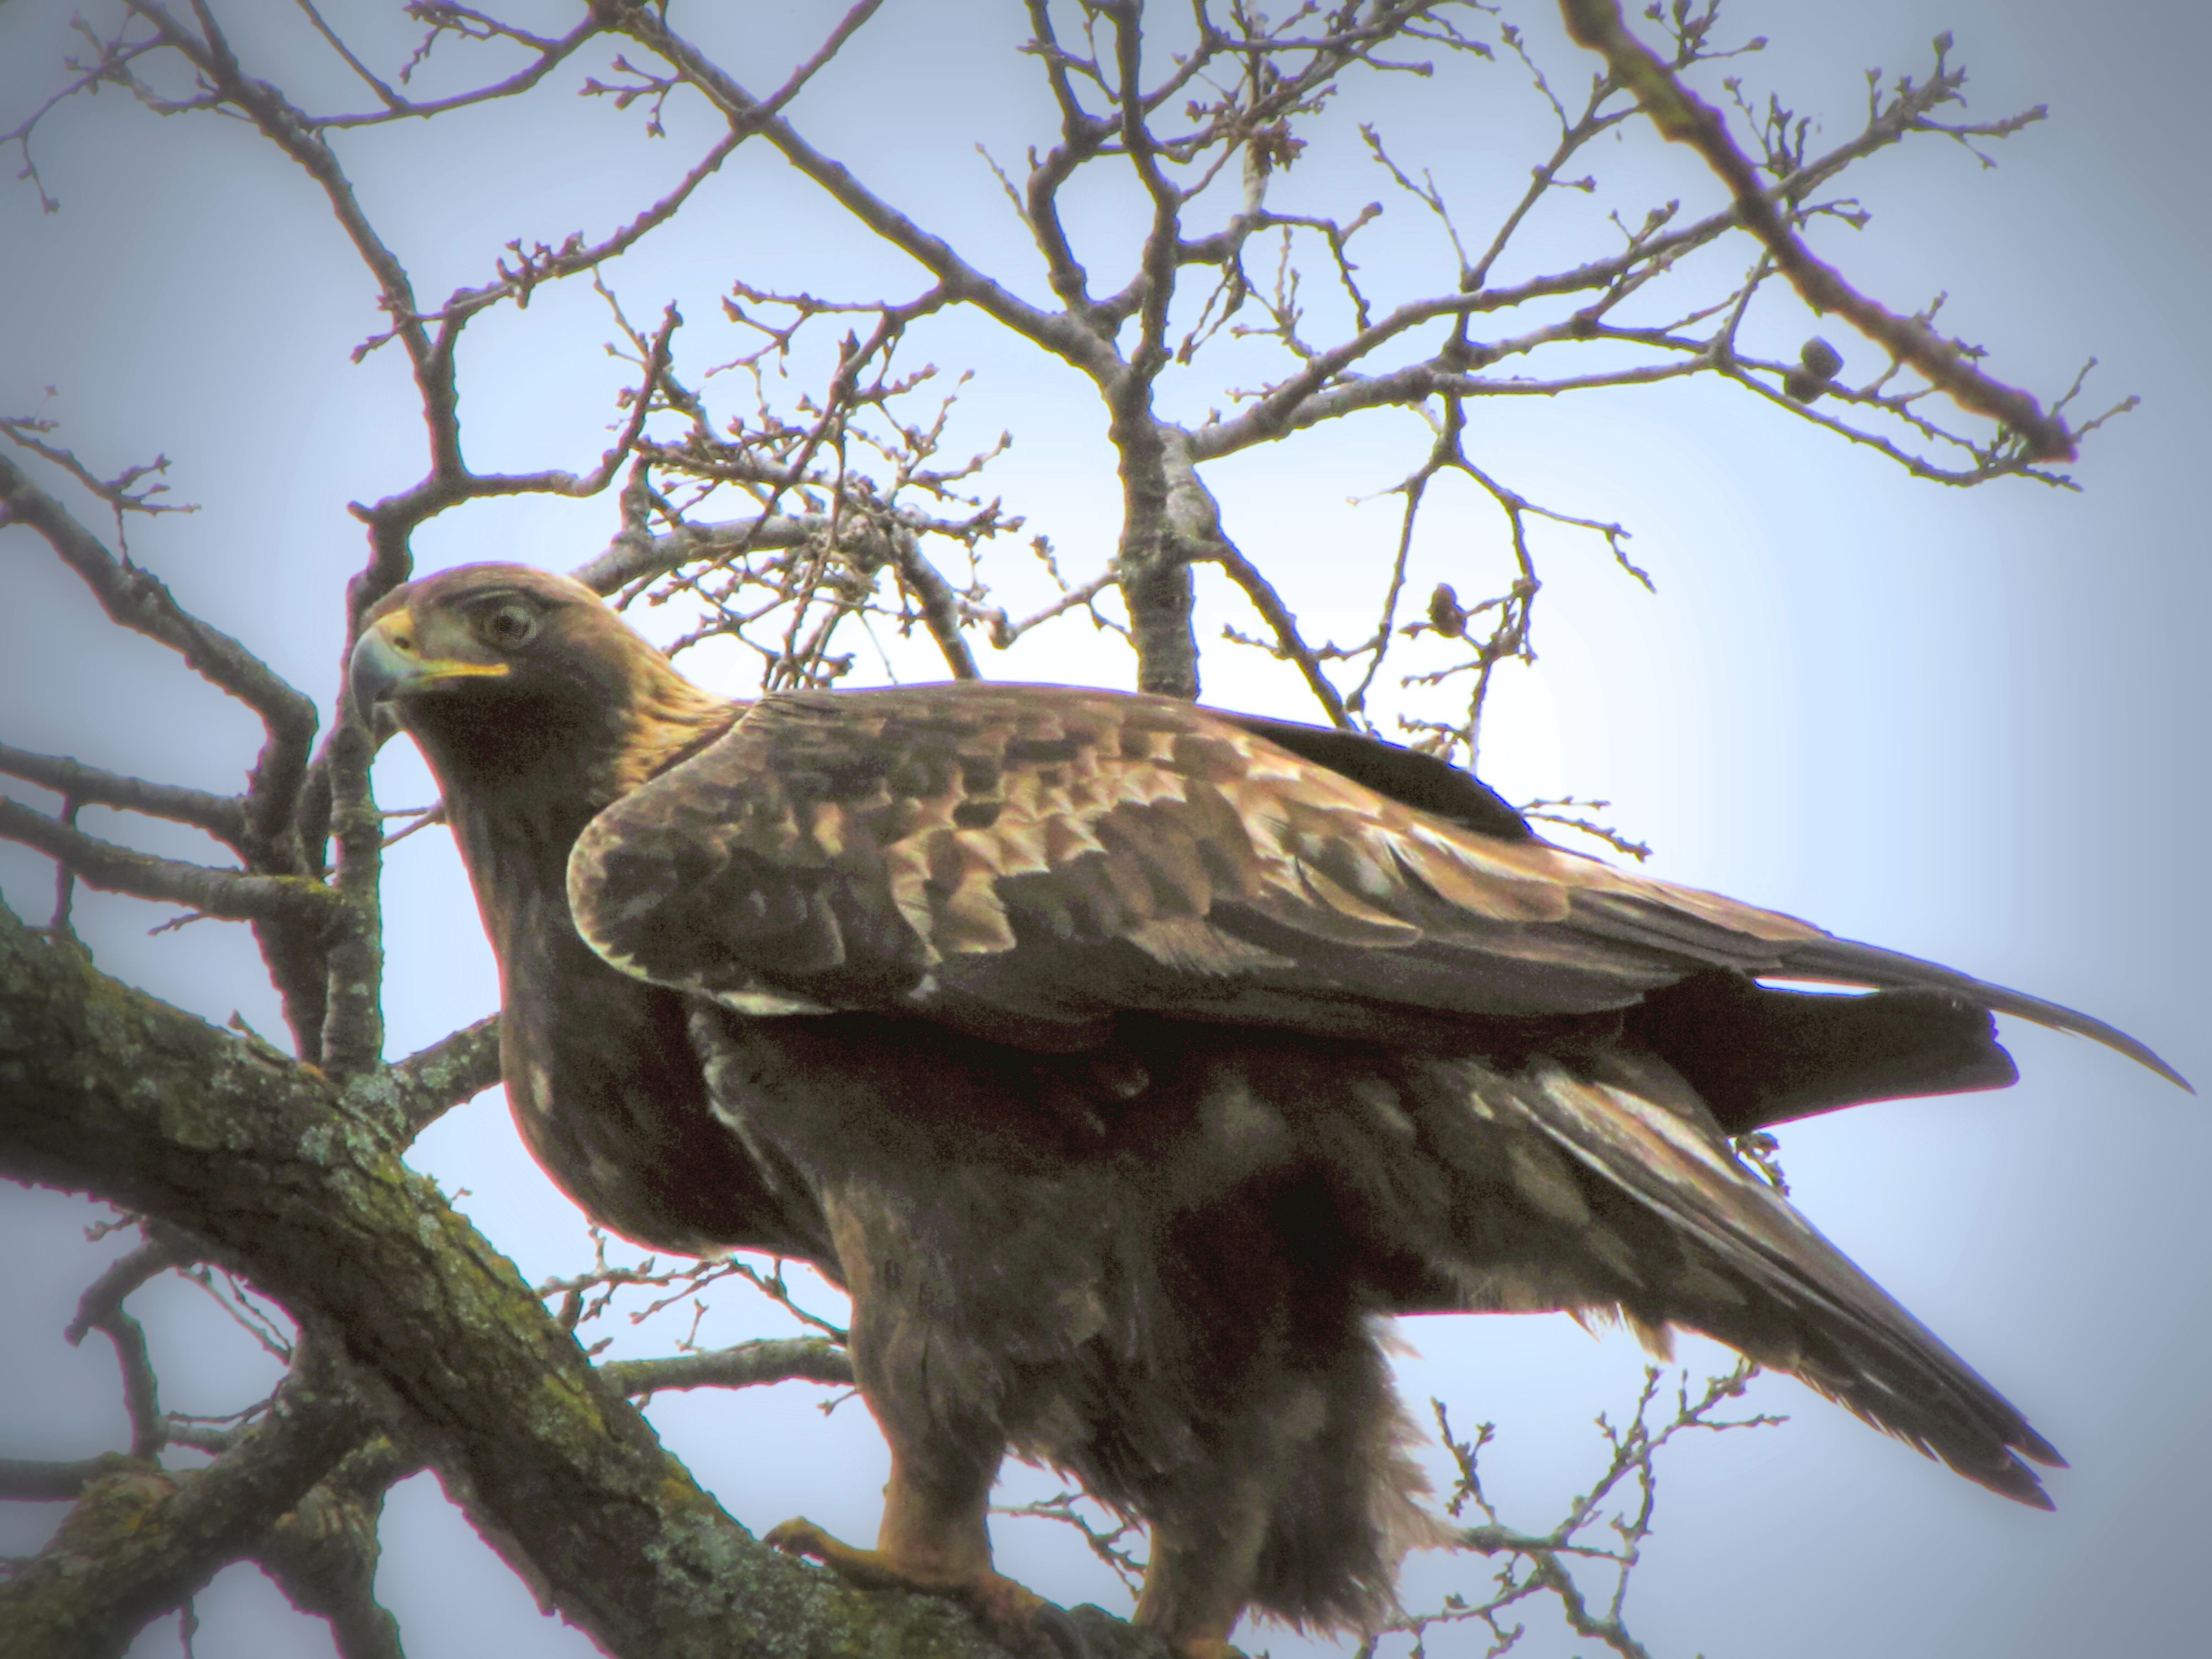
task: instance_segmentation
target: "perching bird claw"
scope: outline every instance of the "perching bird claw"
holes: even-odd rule
[[[994,1639],[1013,1652],[1064,1659],[1091,1659],[1088,1646],[1067,1612],[988,1567],[957,1571],[927,1563],[901,1561],[880,1550],[864,1550],[844,1543],[801,1516],[772,1528],[763,1541],[787,1553],[818,1561],[858,1589],[904,1590],[958,1601],[975,1615]]]

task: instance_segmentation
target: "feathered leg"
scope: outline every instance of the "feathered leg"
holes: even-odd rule
[[[1162,1528],[1154,1529],[1152,1559],[1133,1619],[1138,1626],[1158,1632],[1178,1659],[1228,1659],[1237,1653],[1227,1638],[1243,1612],[1249,1592],[1251,1554],[1256,1553],[1256,1535],[1250,1552],[1240,1552],[1242,1572],[1224,1554],[1207,1547],[1218,1540],[1181,1544]]]
[[[881,1254],[871,1247],[866,1207],[833,1200],[827,1208],[854,1310],[850,1344],[862,1395],[886,1440],[892,1464],[875,1549],[863,1550],[839,1540],[810,1521],[797,1517],[770,1530],[764,1541],[789,1553],[814,1559],[860,1589],[906,1590],[956,1599],[974,1612],[997,1641],[1017,1652],[1056,1652],[1066,1659],[1085,1659],[1086,1647],[1065,1611],[994,1571],[987,1522],[989,1495],[1006,1449],[1003,1434],[969,1418],[954,1428],[931,1413],[926,1388],[927,1334],[910,1322],[904,1300],[880,1281]]]
[[[1235,1376],[1235,1408],[1211,1420],[1204,1453],[1145,1492],[1140,1507],[1152,1519],[1152,1556],[1134,1622],[1160,1633],[1180,1659],[1224,1659],[1238,1618],[1250,1611],[1305,1629],[1373,1631],[1396,1606],[1391,1586],[1405,1552],[1442,1541],[1442,1529],[1419,1503],[1427,1486],[1408,1451],[1413,1431],[1394,1394],[1376,1320],[1347,1299],[1322,1316],[1298,1318],[1285,1301],[1271,1310],[1255,1299],[1235,1324],[1243,1338],[1212,1357],[1221,1374]]]

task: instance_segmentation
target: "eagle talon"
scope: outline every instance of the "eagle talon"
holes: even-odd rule
[[[810,1557],[827,1561],[829,1550],[843,1547],[815,1523],[802,1517],[795,1517],[780,1523],[764,1534],[763,1541],[770,1547],[797,1557]]]
[[[769,1530],[762,1541],[787,1554],[815,1559],[857,1588],[873,1590],[896,1589],[957,1600],[975,1614],[995,1640],[1018,1652],[1057,1655],[1059,1659],[1090,1659],[1089,1645],[1066,1611],[987,1567],[966,1572],[899,1561],[879,1550],[865,1550],[846,1544],[805,1517],[793,1517]]]
[[[921,1571],[899,1569],[878,1551],[863,1550],[847,1545],[805,1517],[795,1517],[777,1525],[764,1535],[763,1542],[790,1556],[816,1559],[858,1588],[922,1589],[944,1594],[946,1587]]]

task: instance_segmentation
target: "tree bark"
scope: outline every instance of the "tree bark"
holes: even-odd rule
[[[714,1659],[889,1652],[928,1659],[970,1659],[995,1651],[959,1608],[932,1598],[856,1592],[763,1546],[720,1509],[549,1314],[505,1258],[399,1158],[409,1126],[373,1076],[350,1090],[99,973],[75,943],[40,935],[0,906],[0,1173],[96,1195],[173,1224],[278,1301],[387,1385],[426,1443],[527,1557],[559,1612],[623,1659]],[[272,1522],[352,1443],[348,1435],[317,1433],[254,1502]],[[1100,1614],[1082,1621],[1099,1656],[1152,1650],[1148,1640]],[[37,1645],[8,1605],[37,1574],[0,1591],[0,1630],[13,1630],[8,1653],[80,1653],[82,1647]]]

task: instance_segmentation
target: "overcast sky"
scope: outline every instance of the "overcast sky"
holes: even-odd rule
[[[1856,7],[1733,6],[1730,26],[1773,45],[1739,67],[1762,99],[1770,86],[1822,124],[1826,143],[1856,128],[1864,70],[1923,71],[1940,27],[1972,70],[1971,116],[2051,107],[1986,171],[1963,148],[1911,146],[1853,175],[1875,217],[1820,245],[1899,309],[1948,291],[1943,316],[2000,377],[2049,395],[2094,355],[2087,404],[2143,403],[2087,450],[2075,494],[2015,481],[1964,493],[1907,477],[1725,386],[1498,401],[1475,409],[1470,448],[1513,487],[1551,507],[1620,522],[1656,596],[1627,582],[1587,538],[1553,536],[1536,670],[1514,681],[1486,738],[1485,772],[1510,798],[1577,793],[1654,847],[1657,871],[1951,964],[2112,1019],[2201,1080],[2207,610],[2203,480],[2211,342],[2200,81],[2212,27],[2198,8],[1878,0]],[[2136,1655],[2203,1651],[2194,1601],[2212,1451],[2197,1426],[2212,1386],[2202,1103],[2076,1040],[2012,1026],[2018,1088],[1948,1102],[1885,1104],[1790,1129],[1784,1158],[1803,1211],[2009,1397],[2072,1462],[2054,1475],[2055,1516],[2007,1505],[1782,1379],[1761,1382],[1754,1407],[1790,1413],[1783,1429],[1703,1440],[1667,1471],[1629,1621],[1656,1654]],[[203,117],[160,122],[123,95],[79,101],[42,130],[36,156],[59,214],[0,184],[0,409],[53,416],[82,453],[111,469],[165,452],[176,495],[202,510],[132,528],[132,551],[216,624],[244,636],[328,712],[343,631],[340,597],[364,556],[347,503],[404,486],[422,465],[402,361],[349,360],[374,325],[374,293],[310,185],[238,125]],[[678,100],[658,146],[641,114],[565,94],[339,146],[370,210],[433,298],[481,279],[507,239],[602,230],[633,212],[705,127]],[[1041,296],[975,143],[1017,167],[1050,112],[1006,8],[896,0],[793,108],[877,188]],[[0,729],[9,742],[190,783],[234,788],[256,737],[251,723],[155,647],[116,635],[40,542],[0,532]],[[1601,1465],[1589,1419],[1632,1400],[1644,1359],[1565,1319],[1416,1321],[1407,1394],[1500,1425],[1492,1488],[1515,1523],[1544,1526]],[[1369,626],[1389,488],[1416,457],[1401,416],[1309,434],[1282,453],[1212,469],[1225,529],[1275,574],[1313,635],[1353,638]],[[856,296],[915,280],[763,151],[741,154],[671,234],[611,270],[633,317],[682,304],[696,362],[714,361],[717,299],[732,276]],[[0,1455],[79,1456],[123,1443],[119,1391],[97,1342],[70,1351],[58,1337],[76,1294],[115,1247],[80,1242],[94,1206],[0,1188]],[[1484,233],[1535,156],[1527,93],[1508,66],[1459,82],[1367,83],[1319,125],[1277,204],[1347,215],[1389,190],[1357,146],[1360,120],[1439,176]],[[800,1510],[851,1539],[872,1534],[884,1459],[857,1403],[820,1414],[821,1390],[670,1400],[652,1408],[666,1437],[736,1516],[757,1529]],[[959,319],[931,337],[937,359],[979,371],[954,429],[986,445],[1002,427],[1017,444],[988,477],[1079,574],[1097,568],[1118,522],[1095,398]],[[472,460],[485,468],[583,465],[597,459],[622,366],[600,352],[605,312],[586,290],[489,319],[471,335],[463,405]],[[589,1652],[582,1637],[538,1615],[425,1477],[395,1494],[381,1586],[416,1658]],[[387,864],[393,1052],[411,1050],[495,1005],[495,982],[442,832],[406,842]],[[453,1112],[414,1156],[532,1279],[589,1258],[576,1215],[521,1153],[496,1093]],[[207,923],[149,939],[166,912],[81,900],[80,921],[104,966],[218,1021],[236,1012],[272,1036],[274,1005],[242,928]],[[157,1285],[137,1300],[174,1409],[233,1410],[273,1379],[274,1369],[187,1285]],[[417,538],[422,567],[509,556],[568,568],[615,527],[612,502],[491,502],[447,516]],[[1590,256],[1589,216],[1680,191],[1695,209],[1713,189],[1641,131],[1595,158],[1616,194],[1535,226],[1521,273]],[[202,1599],[203,1656],[322,1656],[331,1651],[249,1569]],[[0,128],[62,79],[64,9],[0,6]],[[733,7],[714,15],[724,62],[758,88],[776,82],[829,11]],[[1120,1605],[1078,1543],[1040,1522],[998,1528],[1002,1566],[1042,1593]],[[320,107],[361,102],[289,29],[241,29],[251,67]],[[1463,595],[1497,578],[1495,526],[1473,504],[1448,501],[1426,548]],[[1128,659],[1079,629],[985,672],[1127,684]],[[1286,674],[1215,653],[1206,696],[1226,705],[1307,714]],[[1401,196],[1377,227],[1370,266],[1438,257],[1434,234]],[[37,859],[0,848],[0,889],[26,916],[43,916],[52,874]],[[52,1506],[0,1506],[0,1553],[29,1548],[59,1516]],[[702,1341],[782,1328],[734,1295],[716,1304]],[[387,805],[426,799],[421,769],[398,746],[379,765]],[[1428,1605],[1481,1563],[1418,1562],[1408,1601]],[[1565,87],[1585,73],[1540,5],[1525,9]],[[1810,326],[1778,306],[1759,348],[1790,349]],[[1873,372],[1874,350],[1838,323],[1847,379]],[[1203,637],[1249,614],[1208,586]],[[1087,197],[1100,248],[1129,202]],[[629,1335],[616,1352],[665,1352],[673,1333]],[[997,556],[1018,611],[1024,554]],[[1310,1651],[1279,1632],[1244,1632],[1246,1646]],[[173,1620],[134,1650],[179,1651]],[[376,9],[362,38],[407,38]],[[190,835],[143,844],[203,856]],[[1684,1344],[1685,1360],[1717,1368],[1724,1356]]]

